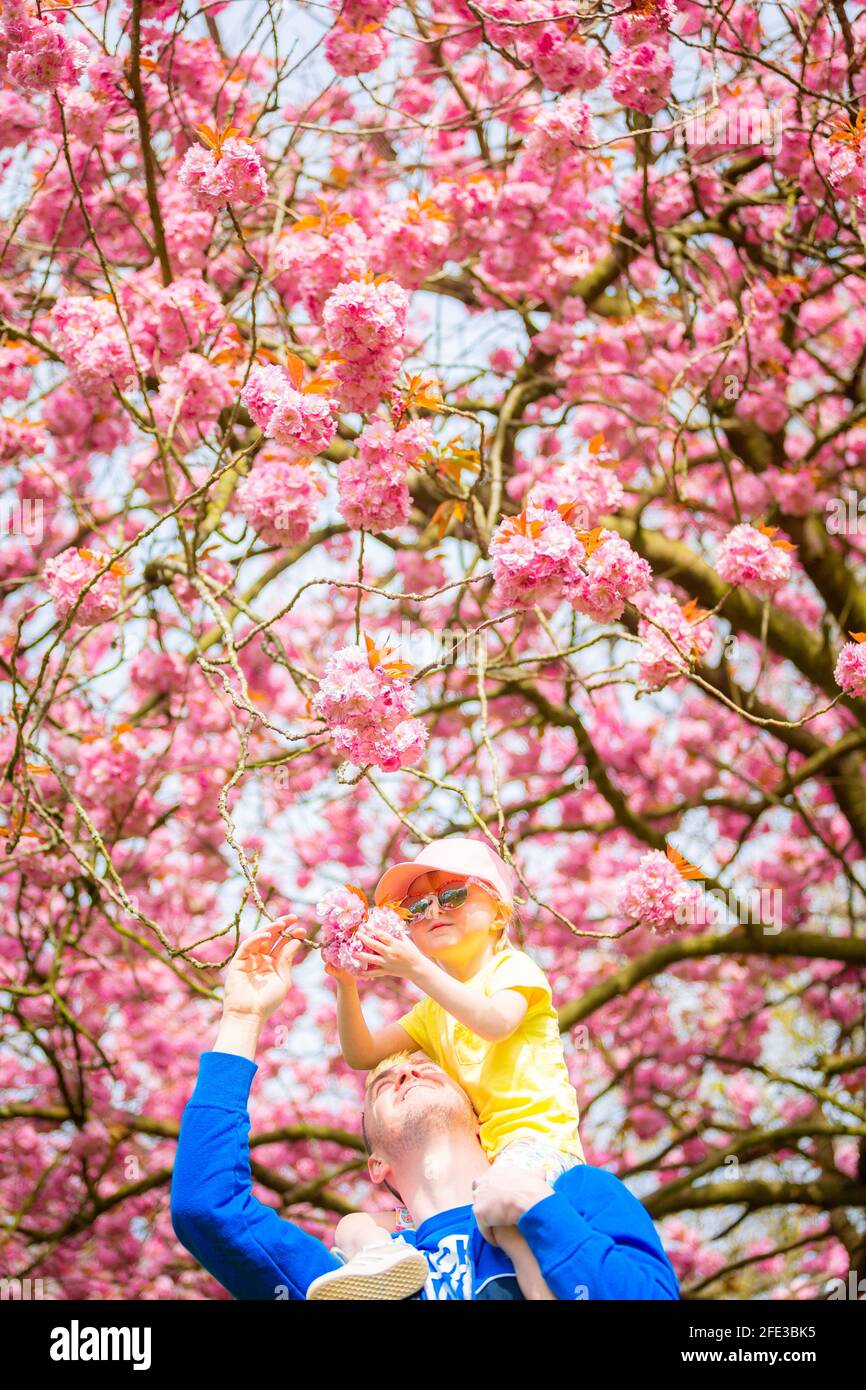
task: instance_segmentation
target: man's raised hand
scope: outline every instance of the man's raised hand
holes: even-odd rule
[[[227,968],[222,1009],[226,1015],[255,1017],[263,1023],[284,1002],[290,986],[292,965],[304,935],[304,928],[292,925],[298,921],[296,914],[288,914],[252,933],[241,945]]]

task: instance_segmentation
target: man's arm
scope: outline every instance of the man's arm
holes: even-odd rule
[[[614,1174],[588,1165],[581,1165],[562,1174],[551,1193],[525,1210],[516,1223],[535,1255],[548,1286],[557,1298],[571,1300],[679,1300],[680,1294],[677,1278],[651,1219],[642,1204]]]
[[[307,1234],[253,1196],[249,1149],[250,1120],[247,1107],[250,1085],[257,1069],[254,1058],[263,1022],[283,1003],[291,982],[291,964],[301,942],[287,937],[304,933],[288,924],[297,919],[290,915],[252,934],[242,944],[227,969],[222,1018],[214,1050],[201,1054],[197,1084],[182,1117],[171,1187],[171,1220],[179,1241],[236,1299],[304,1299],[310,1282],[320,1274],[337,1267],[338,1263],[317,1238]]]
[[[178,1240],[236,1299],[304,1299],[311,1280],[339,1265],[320,1240],[306,1233],[253,1196],[250,1166],[248,1095],[257,1066],[242,1055],[213,1051],[201,1055],[197,1084],[182,1117],[171,1187],[171,1221]]]
[[[476,1220],[480,1229],[515,1224],[532,1249],[547,1284],[558,1300],[677,1300],[680,1296],[676,1275],[664,1251],[652,1221],[639,1201],[614,1174],[584,1164],[566,1171],[551,1189],[540,1174],[513,1170],[492,1170],[477,1182],[474,1204]]]

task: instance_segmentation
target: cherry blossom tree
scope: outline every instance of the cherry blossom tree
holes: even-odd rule
[[[264,1032],[252,1102],[256,1194],[327,1240],[338,1215],[384,1198],[366,1182],[359,1116],[363,1079],[339,1058],[333,997],[319,951],[326,912],[355,914],[385,868],[448,833],[489,837],[520,880],[514,936],[550,973],[589,1160],[625,1179],[656,1221],[688,1297],[822,1298],[830,1280],[866,1275],[866,933],[866,506],[866,13],[850,0],[330,0],[330,4],[274,0],[4,0],[0,21],[0,349],[2,816],[0,1270],[48,1280],[62,1298],[193,1298],[226,1296],[175,1241],[168,1190],[180,1116],[217,1023],[223,968],[251,927],[295,910],[310,943],[291,996]],[[362,985],[371,1018],[395,1020],[411,1002],[405,983],[392,977]]]

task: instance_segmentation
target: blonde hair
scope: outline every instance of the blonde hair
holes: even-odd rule
[[[492,925],[498,929],[498,935],[494,944],[494,952],[498,953],[513,947],[514,943],[510,934],[512,927],[516,930],[519,925],[519,917],[516,907],[510,907],[502,899],[498,899],[495,918]]]
[[[416,1051],[424,1050],[416,1047],[416,1049],[406,1049],[397,1051],[382,1059],[367,1072],[365,1079],[365,1096],[378,1075],[400,1060],[409,1058]]]

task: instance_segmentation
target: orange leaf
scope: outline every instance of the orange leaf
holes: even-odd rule
[[[699,868],[687,861],[681,853],[674,847],[668,844],[666,848],[666,854],[668,858],[675,866],[684,879],[701,879],[707,877]]]
[[[295,388],[299,389],[303,381],[305,370],[305,365],[302,359],[296,354],[292,352],[287,352],[286,365],[289,375]]]
[[[583,542],[586,549],[587,558],[589,558],[599,546],[603,543],[601,539],[601,532],[602,528],[596,527],[589,531],[582,531],[577,533],[579,539]]]
[[[411,916],[410,912],[392,899],[387,899],[380,906],[389,909],[397,914],[405,920],[408,920]]]
[[[355,885],[346,883],[345,887],[350,891],[357,895],[364,903],[366,907],[369,907],[369,901],[367,896],[363,889]]]
[[[437,506],[430,519],[430,526],[435,532],[439,541],[443,539],[449,523],[452,516],[461,521],[465,515],[465,504],[455,499],[446,499]]]
[[[686,602],[682,607],[683,614],[690,623],[696,623],[700,621],[708,615],[708,610],[699,609],[696,605],[696,599],[693,597]]]
[[[368,656],[368,661],[371,669],[375,669],[381,659],[387,652],[387,648],[379,649],[368,635],[364,633],[364,640],[367,648]]]
[[[557,509],[565,522],[569,521],[574,508],[578,506],[579,499],[575,498],[566,503],[558,504]]]
[[[217,132],[207,125],[198,125],[194,127],[205,144],[211,148],[215,148],[218,142],[218,137]]]
[[[603,433],[597,433],[590,438],[588,445],[588,449],[591,454],[596,454],[602,451],[605,447],[606,441]]]
[[[849,631],[849,636],[853,638],[856,643],[866,642],[866,633],[862,632],[853,632]]]

